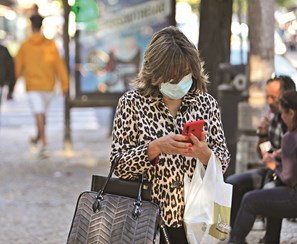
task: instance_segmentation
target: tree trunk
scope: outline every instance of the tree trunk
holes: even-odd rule
[[[249,83],[249,97],[248,102],[243,102],[239,104],[238,111],[238,128],[241,133],[237,146],[237,152],[239,160],[236,163],[236,172],[243,172],[252,167],[258,167],[264,165],[259,158],[255,146],[257,142],[256,129],[262,116],[264,115],[265,95],[265,88],[266,80],[270,78],[272,73],[274,70],[274,0],[248,0],[248,14],[249,36],[250,45],[248,77]]]
[[[274,71],[274,21],[274,8],[275,0],[249,0],[248,5],[248,13],[249,35],[250,45],[249,68],[249,103],[251,107],[263,107],[265,103],[265,88],[266,80],[269,79]]]
[[[201,57],[205,63],[205,68],[210,77],[211,85],[210,83],[209,91],[216,99],[218,94],[217,88],[220,83],[222,83],[220,75],[219,64],[229,62],[230,58],[230,42],[231,30],[232,10],[232,6],[233,0],[201,0],[200,11],[200,24],[198,49],[199,49]]]
[[[69,5],[67,0],[63,0],[64,14],[63,36],[63,40],[64,52],[65,53],[64,58],[69,74],[69,82],[71,81],[70,77],[71,77],[70,71],[69,44],[70,38],[68,33],[69,15],[71,9]],[[73,150],[72,149],[71,133],[71,129],[70,125],[71,123],[70,108],[70,102],[69,89],[68,91],[65,97],[64,104],[65,108],[64,117],[64,150],[65,152]],[[70,85],[69,83],[69,88],[70,88],[71,83]]]
[[[71,10],[71,9],[69,5],[67,0],[63,0],[64,17],[63,32],[63,39],[64,55],[65,62],[69,72],[69,42],[70,40],[68,32],[69,18],[69,14]]]

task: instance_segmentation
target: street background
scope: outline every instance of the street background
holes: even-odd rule
[[[108,159],[110,148],[109,126],[111,113],[109,108],[92,109],[94,108],[74,109],[71,114],[72,120],[73,151],[65,154],[63,147],[64,128],[63,123],[63,100],[62,96],[56,96],[49,110],[47,132],[50,157],[45,159],[39,159],[38,154],[30,151],[29,138],[35,134],[34,122],[24,93],[22,89],[22,84],[17,85],[14,101],[3,101],[1,109],[0,148],[0,227],[0,243],[11,244],[55,244],[66,243],[67,234],[69,230],[77,198],[80,192],[90,189],[92,174],[106,174],[109,166]]]
[[[110,132],[112,109],[107,107],[95,108],[71,108],[71,121],[73,150],[65,152],[63,147],[64,129],[64,123],[63,98],[57,94],[48,113],[47,132],[50,156],[41,160],[36,152],[31,151],[29,140],[35,133],[34,121],[28,105],[23,83],[19,81],[15,90],[14,100],[10,101],[3,100],[0,109],[0,232],[0,243],[17,244],[58,244],[66,242],[78,195],[83,191],[90,189],[92,174],[101,174],[106,175],[109,167],[109,156],[111,141]],[[39,13],[47,17],[44,32],[48,38],[55,38],[60,51],[64,55],[62,28],[63,18],[63,8],[58,6],[56,1],[41,1],[29,0],[25,1],[7,0],[0,0],[0,37],[8,47],[12,55],[16,54],[20,42],[29,35],[28,26],[28,18],[36,9],[32,4],[38,2]],[[196,15],[198,4],[192,12],[191,6],[183,1],[177,1],[177,24],[190,38],[194,44],[198,43],[198,33],[200,22],[200,17]],[[296,26],[296,14],[286,11],[277,13],[279,17],[280,28],[285,44],[292,49],[296,50],[297,31]],[[231,30],[239,38],[232,38],[231,53],[234,46],[234,41],[239,40],[242,47],[242,38],[247,37],[248,27],[244,22],[245,18],[238,11],[237,16],[232,23]],[[292,223],[284,220],[281,238],[281,243],[297,243],[297,223]],[[263,236],[263,231],[252,231],[247,239],[249,244],[257,243],[259,238]],[[289,51],[285,54],[293,63],[297,67],[296,51]],[[215,32],[210,31],[213,23],[211,17],[207,22],[206,34],[218,33],[224,28],[220,28]],[[69,34],[73,39],[76,29],[73,17],[70,23]],[[218,6],[216,1],[204,1],[212,12],[211,4]],[[5,3],[9,5],[18,2],[17,7],[7,8],[1,5]],[[222,42],[221,38],[212,38],[209,43],[219,44],[211,40]],[[70,69],[74,70],[74,61],[70,63]],[[222,20],[229,20],[224,12]],[[70,60],[72,61],[74,52],[70,52]],[[236,116],[227,118],[237,120]],[[266,4],[267,10],[273,10]],[[251,12],[258,13],[258,8]],[[211,45],[214,49],[219,45]],[[215,52],[215,57],[221,52]],[[235,102],[229,96],[229,101]],[[89,39],[93,43],[93,36]],[[248,48],[244,51],[247,55]],[[216,16],[220,19],[220,13]],[[86,43],[84,38],[84,44],[89,47]],[[280,68],[281,64],[275,67]],[[113,41],[118,39],[113,37]],[[132,53],[128,48],[128,53]],[[97,75],[93,78],[98,79]]]
[[[72,132],[73,148],[72,152],[64,152],[63,145],[64,130],[63,119],[63,97],[57,95],[53,101],[48,113],[47,132],[50,156],[45,159],[39,159],[37,153],[30,151],[29,139],[35,132],[33,118],[31,114],[22,83],[17,83],[14,100],[2,102],[1,110],[0,145],[0,227],[0,243],[11,244],[61,244],[66,242],[74,211],[77,198],[80,192],[90,189],[92,174],[107,174],[109,166],[109,155],[111,142],[110,131],[112,112],[110,108],[74,108],[71,113],[72,121]],[[297,243],[297,223],[292,223],[284,220],[282,231],[282,244],[292,244]],[[248,243],[255,244],[263,235],[264,231],[252,231],[248,237]]]

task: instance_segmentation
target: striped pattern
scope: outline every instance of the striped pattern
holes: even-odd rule
[[[67,242],[67,244],[108,244],[112,243],[117,244],[147,244],[154,243],[154,239],[158,228],[159,218],[159,207],[154,203],[147,201],[142,202],[140,217],[135,220],[131,214],[135,199],[116,195],[106,194],[104,196],[104,200],[100,202],[100,208],[98,212],[94,213],[92,208],[97,192],[84,192],[79,197],[75,213]]]

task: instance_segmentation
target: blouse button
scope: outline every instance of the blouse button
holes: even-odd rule
[[[174,181],[170,184],[170,188],[172,188],[181,189],[182,185],[182,182],[180,181]]]

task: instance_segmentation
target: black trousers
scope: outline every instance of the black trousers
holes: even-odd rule
[[[252,191],[252,190],[261,189],[263,186],[265,182],[269,170],[265,168],[261,168],[259,169],[252,170],[244,173],[235,174],[231,175],[226,179],[226,183],[229,183],[233,185],[232,205],[231,212],[231,217],[230,222],[232,228],[233,226],[243,198],[246,193]]]
[[[280,244],[280,235],[282,223],[282,218],[297,217],[297,186],[293,187],[287,186],[278,186],[270,189],[263,189],[251,191],[245,194],[242,200],[242,203],[239,210],[231,232],[231,239],[234,243],[238,244],[244,243],[245,238],[251,230],[256,217],[258,215],[267,216],[267,224],[265,238],[265,243],[270,244]]]
[[[182,226],[178,228],[166,227],[166,230],[171,244],[188,244],[186,237],[186,235],[185,230],[183,226]],[[160,244],[166,244],[164,235],[163,234],[161,230],[160,240]]]

